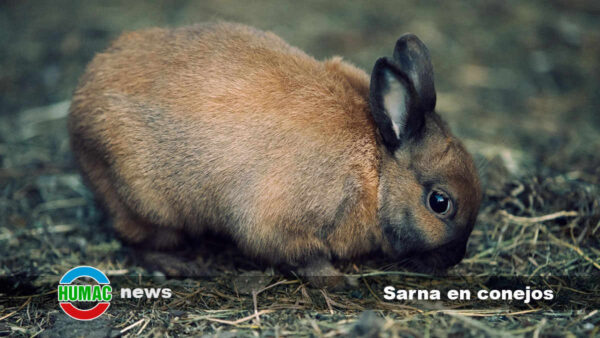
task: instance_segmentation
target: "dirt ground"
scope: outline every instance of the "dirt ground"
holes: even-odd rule
[[[5,1],[0,2],[0,267],[0,335],[25,336],[211,335],[228,336],[336,336],[340,335],[429,337],[439,336],[598,336],[600,332],[600,53],[600,3],[596,1],[480,1],[476,2],[384,1],[353,2],[285,1],[270,2],[194,1]],[[338,264],[345,273],[359,278],[355,289],[334,292],[315,289],[293,276],[280,276],[276,270],[250,260],[221,238],[205,238],[192,257],[212,272],[204,278],[169,278],[138,263],[132,249],[119,241],[78,174],[69,148],[65,122],[70,96],[87,62],[122,31],[154,26],[175,26],[217,19],[238,21],[272,31],[318,58],[339,55],[369,71],[377,57],[390,54],[396,39],[404,32],[414,32],[428,45],[434,62],[438,100],[437,109],[475,156],[484,182],[485,198],[464,260],[444,277],[422,276],[372,257]],[[56,302],[56,282],[67,270],[79,265],[92,265],[107,273],[113,284],[119,287],[146,285],[171,288],[175,293],[172,299],[159,301],[115,299],[106,315],[88,323],[75,322],[61,312]],[[434,301],[385,301],[382,289],[387,285],[408,288],[522,288],[529,286],[554,290],[557,297],[550,302]]]

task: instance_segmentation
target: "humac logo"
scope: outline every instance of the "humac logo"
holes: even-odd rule
[[[79,320],[91,320],[99,317],[109,308],[112,297],[112,290],[109,280],[104,273],[94,267],[86,266],[80,266],[72,269],[65,273],[61,279],[58,288],[58,297],[59,305],[66,314],[72,318]],[[85,311],[74,306],[71,302],[98,302],[95,306]],[[78,278],[86,277],[94,280],[98,283],[97,285],[87,284],[73,284]]]

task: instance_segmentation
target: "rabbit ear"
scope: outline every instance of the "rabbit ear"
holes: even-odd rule
[[[434,110],[436,102],[436,94],[434,84],[433,68],[427,47],[419,38],[412,34],[405,34],[397,40],[394,51],[393,56],[394,61],[398,64],[400,68],[408,77],[414,86],[418,99],[416,103],[416,108],[426,112]]]
[[[371,75],[370,90],[370,99],[371,113],[387,147],[392,151],[399,147],[402,140],[408,138],[416,136],[422,129],[424,122],[424,118],[423,111],[415,108],[418,100],[414,87],[409,76],[399,68],[395,62],[387,58],[380,58],[376,62]]]

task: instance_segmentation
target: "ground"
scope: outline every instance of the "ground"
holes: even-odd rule
[[[145,2],[3,1],[0,5],[0,275],[0,335],[41,336],[189,335],[295,335],[334,336],[343,334],[397,336],[595,336],[600,332],[600,139],[600,5],[594,1],[563,1],[398,2],[377,0],[366,2],[297,2],[165,1]],[[439,111],[475,156],[483,179],[485,198],[464,260],[445,277],[424,277],[370,257],[337,265],[347,274],[358,277],[359,287],[342,291],[325,291],[312,288],[293,276],[280,277],[277,271],[245,258],[228,242],[208,237],[192,256],[211,272],[206,278],[171,279],[138,263],[131,248],[120,242],[78,175],[68,144],[65,119],[71,93],[87,62],[122,31],[152,26],[172,26],[217,19],[239,21],[272,31],[318,58],[339,55],[369,71],[377,57],[390,54],[396,38],[405,32],[414,32],[428,45],[434,62]],[[56,305],[56,282],[65,271],[82,263],[100,268],[119,286],[142,284],[173,288],[176,296],[166,301],[115,301],[105,316],[89,323],[72,322]],[[557,297],[554,301],[525,304],[518,302],[388,301],[382,298],[384,285],[408,288],[522,288],[529,286],[555,290]]]

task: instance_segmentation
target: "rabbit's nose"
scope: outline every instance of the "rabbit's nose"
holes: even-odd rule
[[[465,255],[466,251],[467,240],[455,240],[443,245],[438,248],[433,250],[433,254],[437,256],[437,264],[439,268],[445,268],[453,266],[460,262]]]
[[[443,272],[449,268],[459,263],[466,253],[466,240],[454,240],[432,250],[420,254],[410,261],[409,267],[423,272],[434,273]]]

